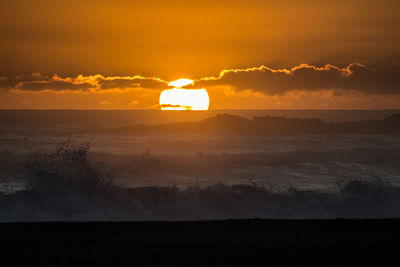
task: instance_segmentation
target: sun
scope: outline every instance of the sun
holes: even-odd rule
[[[161,110],[208,110],[209,106],[209,97],[208,93],[206,89],[183,89],[182,87],[192,84],[195,81],[188,79],[180,79],[169,83],[168,85],[176,88],[171,89],[167,89],[161,92],[159,101],[160,103]]]

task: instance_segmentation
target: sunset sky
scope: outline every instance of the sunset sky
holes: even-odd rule
[[[186,78],[195,81],[186,88],[204,88],[209,92],[211,109],[400,109],[400,2],[396,0],[279,1],[275,0],[217,1],[205,0],[139,1],[117,0],[112,1],[40,0],[1,0],[0,5],[0,109],[158,109],[161,90],[170,88],[169,83],[180,78]]]

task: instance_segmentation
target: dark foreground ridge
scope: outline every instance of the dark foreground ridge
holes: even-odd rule
[[[400,220],[228,220],[226,221],[179,222],[112,222],[62,223],[12,223],[0,224],[0,233],[2,240],[0,253],[3,266],[28,264],[46,266],[89,266],[93,265],[110,266],[146,266],[150,265],[165,266],[254,266],[261,263],[267,265],[296,265],[302,264],[324,266],[385,266],[398,264],[398,252],[400,248]]]
[[[238,116],[226,114],[219,114],[213,117],[197,122],[185,122],[168,124],[150,125],[123,126],[115,128],[107,128],[90,130],[89,132],[104,133],[120,133],[161,132],[176,132],[183,133],[187,132],[200,133],[230,133],[253,134],[400,134],[400,113],[389,116],[382,120],[351,121],[345,122],[328,123],[318,118],[311,118],[307,119],[265,116],[259,117],[255,116],[251,120]]]

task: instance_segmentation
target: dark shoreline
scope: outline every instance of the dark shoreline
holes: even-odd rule
[[[343,219],[329,220],[268,220],[254,219],[248,220],[165,222],[40,222],[4,223],[0,224],[0,256],[4,265],[20,265],[25,264],[45,266],[76,266],[77,264],[111,266],[156,265],[160,266],[168,264],[175,266],[200,266],[209,265],[252,266],[259,263],[268,264],[285,264],[296,265],[303,263],[324,266],[350,265],[379,265],[383,266],[398,264],[398,253],[400,249],[400,219],[347,220]]]

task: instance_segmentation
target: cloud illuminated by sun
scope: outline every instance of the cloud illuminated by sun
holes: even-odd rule
[[[179,88],[192,84],[195,81],[188,79],[178,79],[178,80],[170,82],[168,85],[169,86]]]

